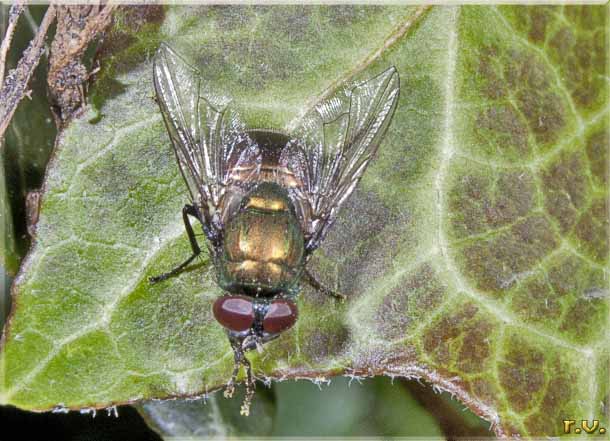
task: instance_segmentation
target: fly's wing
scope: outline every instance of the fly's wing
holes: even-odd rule
[[[223,210],[230,205],[224,200],[232,188],[236,189],[240,185],[235,185],[232,173],[234,169],[242,170],[238,184],[244,184],[254,178],[260,166],[260,155],[257,146],[251,142],[236,114],[228,108],[229,100],[207,90],[201,80],[199,71],[192,67],[167,45],[162,44],[157,53],[154,62],[154,84],[158,102],[182,173],[194,203],[200,211],[205,234],[213,242],[217,241],[222,230]]]
[[[307,207],[298,211],[308,214],[301,219],[307,235],[307,249],[310,253],[319,246],[337,216],[340,207],[353,191],[375,153],[390,122],[398,100],[399,92],[399,76],[395,68],[391,68],[367,81],[357,84],[353,88],[341,92],[321,103],[306,116],[296,134],[299,138],[284,149],[280,162],[297,176],[301,184],[295,199],[300,202],[306,201]]]

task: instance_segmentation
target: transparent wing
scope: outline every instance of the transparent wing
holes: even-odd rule
[[[342,91],[321,103],[305,116],[302,124],[296,133],[298,139],[285,148],[280,163],[292,171],[302,184],[298,190],[301,194],[294,199],[307,201],[308,206],[298,210],[306,215],[304,219],[304,226],[307,233],[307,248],[310,252],[318,247],[335,219],[342,204],[353,191],[375,153],[390,122],[398,100],[399,92],[399,75],[394,67],[367,81],[357,84],[351,89]]]
[[[211,240],[215,239],[222,230],[223,212],[229,205],[225,199],[232,190],[236,191],[255,176],[260,165],[260,157],[257,146],[251,142],[236,114],[228,108],[229,99],[216,95],[206,88],[202,83],[199,71],[192,67],[166,44],[161,44],[154,61],[154,84],[158,102],[182,173],[194,203],[201,212],[206,233]],[[232,170],[240,170],[239,176],[233,175]]]

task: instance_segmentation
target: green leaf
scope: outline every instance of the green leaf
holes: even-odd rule
[[[152,94],[150,57],[162,39],[200,68],[205,79],[220,93],[229,94],[249,126],[290,127],[306,108],[346,82],[367,78],[393,64],[401,74],[401,98],[392,124],[376,158],[310,266],[323,281],[349,296],[343,306],[305,287],[299,298],[298,326],[251,357],[257,376],[280,378],[340,375],[393,375],[422,377],[452,394],[493,424],[497,435],[548,436],[562,433],[562,418],[609,420],[602,405],[608,392],[608,221],[607,190],[608,136],[607,7],[445,7],[433,8],[329,6],[156,8],[144,19],[128,10],[117,21],[102,55],[104,66],[92,107],[60,134],[57,151],[49,166],[36,241],[15,284],[15,306],[2,353],[2,402],[30,409],[97,407],[142,399],[195,395],[224,385],[234,364],[228,341],[211,314],[211,303],[219,294],[207,255],[188,273],[151,287],[146,277],[165,271],[190,254],[179,211],[188,198]]]

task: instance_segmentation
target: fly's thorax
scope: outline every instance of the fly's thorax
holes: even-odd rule
[[[271,130],[254,129],[247,131],[247,136],[237,148],[242,154],[234,156],[234,161],[227,164],[230,172],[228,181],[246,183],[250,181],[254,175],[258,182],[273,182],[284,188],[302,187],[302,182],[282,160],[281,157],[287,147],[293,140],[287,135]],[[248,162],[243,160],[244,153],[248,151],[257,151]]]
[[[292,204],[285,189],[274,183],[267,182],[259,185],[243,199],[241,207],[225,226],[222,250],[218,258],[217,266],[219,286],[232,293],[257,292],[263,295],[272,295],[277,292],[291,289],[299,279],[304,266],[304,238]]]

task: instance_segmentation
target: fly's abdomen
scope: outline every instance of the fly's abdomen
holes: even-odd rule
[[[287,198],[276,184],[267,183],[261,186],[246,198],[239,212],[226,224],[222,254],[217,265],[219,272],[219,283],[223,289],[232,292],[251,291],[255,290],[269,294],[290,289],[298,280],[302,270],[304,259],[304,241],[300,226]]]

